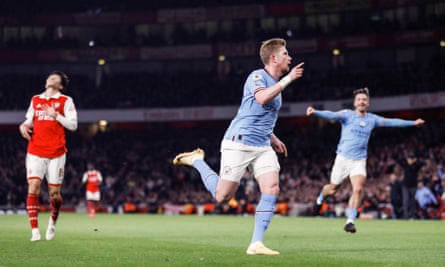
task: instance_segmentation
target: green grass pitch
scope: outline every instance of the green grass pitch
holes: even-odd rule
[[[39,217],[43,241],[30,243],[30,232],[27,215],[0,215],[0,267],[25,266],[188,266],[358,266],[445,266],[445,221],[437,221],[357,220],[356,225],[359,231],[355,234],[348,234],[343,231],[345,219],[274,217],[264,240],[266,245],[281,252],[280,256],[246,256],[245,251],[250,240],[254,221],[253,217],[217,216],[178,216],[98,214],[97,219],[91,219],[85,214],[62,213],[59,219],[56,238],[50,242],[43,239],[49,214],[41,213]]]

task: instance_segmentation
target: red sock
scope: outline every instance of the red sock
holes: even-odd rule
[[[93,208],[93,204],[92,201],[87,201],[87,209],[88,213],[91,213]]]
[[[59,214],[59,210],[61,206],[63,201],[61,196],[58,197],[60,198],[53,199],[52,198],[50,203],[51,205],[51,216],[54,222],[56,222]]]
[[[38,194],[28,193],[26,206],[27,206],[28,215],[31,228],[38,228],[38,213],[40,208],[39,205],[39,196]]]
[[[93,202],[93,207],[95,212],[98,210],[99,206],[98,202],[96,201]]]

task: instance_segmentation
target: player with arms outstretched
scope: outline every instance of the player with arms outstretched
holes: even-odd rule
[[[337,112],[316,110],[312,107],[308,107],[306,112],[308,116],[314,115],[324,119],[337,121],[341,123],[341,135],[339,143],[337,147],[337,155],[331,172],[330,183],[324,186],[316,201],[316,212],[325,198],[335,194],[345,179],[349,177],[352,187],[352,193],[349,200],[347,214],[347,221],[344,230],[350,233],[355,233],[356,229],[354,222],[361,204],[363,195],[363,189],[367,175],[366,171],[367,149],[370,136],[373,129],[377,127],[400,127],[419,126],[424,124],[424,120],[420,119],[413,121],[398,119],[385,118],[367,111],[370,105],[369,92],[368,88],[360,88],[353,91],[354,101],[354,110],[345,109]]]
[[[26,167],[28,186],[28,194],[26,204],[30,223],[32,230],[32,234],[31,241],[39,241],[41,237],[38,226],[39,198],[42,180],[46,177],[48,184],[51,208],[51,213],[46,234],[46,240],[51,240],[55,237],[56,225],[60,208],[62,204],[61,190],[64,174],[64,169],[67,150],[65,136],[65,128],[72,131],[77,130],[77,113],[72,98],[61,93],[61,91],[67,87],[69,79],[65,73],[58,71],[54,71],[47,78],[44,92],[38,95],[33,96],[26,114],[26,120],[19,126],[19,130],[24,139],[29,140],[26,157]]]
[[[291,59],[286,48],[286,40],[277,38],[268,40],[263,42],[260,49],[260,56],[265,68],[257,69],[250,73],[244,85],[243,97],[237,114],[226,131],[221,144],[221,167],[219,175],[210,168],[204,160],[204,151],[200,149],[180,154],[175,157],[173,163],[192,166],[197,169],[206,188],[219,203],[230,200],[236,192],[243,174],[248,167],[258,181],[261,192],[261,198],[256,208],[254,229],[251,242],[246,252],[249,255],[263,254],[268,255],[279,255],[278,251],[267,248],[262,242],[264,234],[272,218],[279,189],[279,165],[276,153],[282,153],[287,157],[287,149],[284,143],[274,135],[273,131],[282,102],[281,92],[286,88],[286,86],[303,75],[302,63],[289,70]],[[288,72],[289,73],[280,80],[281,76]]]

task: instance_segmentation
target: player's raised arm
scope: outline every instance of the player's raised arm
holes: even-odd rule
[[[308,116],[312,116],[315,112],[316,111],[312,106],[308,106],[310,107],[307,107],[306,111],[306,115]]]
[[[421,126],[426,122],[422,119],[411,120],[407,120],[396,118],[388,118],[380,117],[380,120],[378,124],[381,127],[406,127],[417,126]]]
[[[289,73],[278,82],[281,88],[281,90],[283,90],[292,82],[303,76],[303,72],[304,70],[303,68],[304,62],[302,62],[297,65],[298,66],[293,67]]]
[[[414,121],[415,126],[421,126],[426,123],[425,122],[423,119],[419,118]]]
[[[321,118],[330,120],[334,120],[338,121],[342,119],[341,112],[336,112],[325,110],[317,110],[315,109],[311,106],[309,106],[306,110],[306,115],[309,116],[315,115],[316,116]]]
[[[283,39],[276,38],[278,39],[273,39],[263,42],[263,43],[260,49],[260,58],[264,65],[264,69],[271,78],[278,82],[262,87],[257,86],[254,95],[256,101],[261,105],[267,104],[269,102],[281,93],[290,83],[299,78],[302,77],[304,69],[303,68],[304,63],[302,61],[296,66],[290,69],[292,58],[289,54],[286,47],[286,41]],[[281,78],[284,74],[285,76]]]
[[[304,69],[303,68],[304,62],[301,62],[301,63],[291,69],[291,71],[274,85],[268,88],[262,88],[255,93],[255,99],[262,105],[266,104],[267,103],[278,95],[291,83],[304,75],[303,74]],[[280,76],[282,75],[278,75],[278,77]]]

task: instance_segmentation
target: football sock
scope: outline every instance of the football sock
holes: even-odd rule
[[[55,199],[51,199],[50,203],[51,205],[51,216],[54,222],[56,222],[59,214],[59,210],[62,204],[62,198],[60,195],[59,198]]]
[[[203,160],[196,160],[193,162],[193,166],[197,169],[200,174],[202,180],[207,190],[211,193],[214,198],[216,194],[216,187],[219,179],[219,175],[210,168],[207,163]]]
[[[32,229],[33,228],[38,228],[38,221],[39,203],[39,195],[37,194],[28,193],[26,206],[27,208],[29,220]]]
[[[347,211],[348,212],[347,217],[347,223],[354,223],[355,220],[357,215],[357,209],[355,208],[348,208]]]
[[[94,207],[94,203],[91,201],[87,201],[87,207],[88,213],[91,213],[93,211]]]
[[[91,211],[93,208],[93,203],[89,200],[87,200],[87,209],[88,213],[91,213]]]
[[[98,206],[98,203],[95,201],[87,201],[88,215],[89,213],[90,218],[95,218],[96,214],[96,210]]]
[[[268,227],[272,218],[274,211],[277,196],[270,194],[262,194],[255,213],[255,221],[254,230],[251,242],[252,243],[263,240],[264,234]]]
[[[321,191],[316,201],[317,204],[320,205],[321,205],[324,199],[323,194]]]

